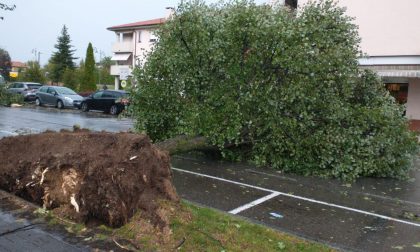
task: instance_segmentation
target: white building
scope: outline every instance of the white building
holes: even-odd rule
[[[420,125],[420,91],[420,30],[418,24],[418,13],[420,9],[420,0],[406,0],[402,1],[388,0],[337,0],[338,4],[347,9],[346,15],[356,18],[354,22],[359,26],[359,34],[361,38],[361,50],[369,56],[359,60],[361,67],[372,69],[378,73],[383,79],[391,93],[401,103],[406,103],[406,115],[412,122],[412,127],[416,124]],[[298,3],[300,7],[311,0],[299,0]]]
[[[107,29],[116,33],[116,41],[112,46],[113,55],[112,59],[115,63],[115,65],[111,66],[111,75],[115,76],[115,89],[120,89],[121,82],[120,77],[124,78],[124,76],[130,75],[134,67],[145,60],[145,55],[151,50],[157,39],[153,32],[158,28],[158,26],[164,23],[166,19],[164,18],[158,18],[160,19],[155,19],[120,25],[107,28]]]

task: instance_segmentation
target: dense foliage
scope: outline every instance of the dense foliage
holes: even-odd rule
[[[7,92],[6,87],[5,85],[0,85],[0,106],[9,106],[14,103],[21,104],[23,103],[23,96],[19,94],[14,94]]]
[[[402,115],[402,110],[388,93],[376,75],[358,68],[359,40],[356,27],[340,8],[331,1],[307,4],[298,14],[280,6],[257,5],[250,1],[242,0],[207,6],[204,2],[192,1],[180,5],[172,19],[164,24],[159,32],[159,42],[142,69],[137,69],[138,86],[133,99],[138,130],[144,130],[155,140],[167,139],[178,135],[205,136],[222,151],[225,156],[237,160],[250,160],[259,165],[268,165],[275,168],[307,175],[329,176],[351,181],[360,176],[405,177],[410,169],[413,156],[417,150],[416,136],[408,130],[407,121]]]
[[[38,62],[34,61],[30,61],[28,62],[27,63],[27,67],[28,66],[26,70],[20,73],[19,72],[18,81],[36,82],[42,84],[46,82],[45,74],[41,68]]]
[[[9,78],[9,74],[11,70],[11,58],[8,52],[9,51],[3,50],[5,49],[0,48],[0,73],[7,81]]]
[[[49,74],[49,78],[54,82],[61,82],[65,71],[67,68],[74,69],[75,65],[73,60],[76,59],[73,55],[75,50],[72,48],[70,36],[68,33],[67,27],[64,25],[62,29],[61,33],[57,40],[58,40],[55,46],[57,50],[52,56],[50,60],[51,67],[51,71]]]
[[[93,48],[91,43],[89,43],[86,54],[86,59],[84,65],[84,69],[83,74],[82,81],[80,85],[80,91],[84,92],[87,91],[95,91],[96,89],[96,81],[95,74],[96,72],[94,55]]]
[[[75,91],[78,91],[79,89],[79,82],[77,77],[77,71],[69,68],[66,68],[63,75],[63,80],[64,86],[71,89]]]

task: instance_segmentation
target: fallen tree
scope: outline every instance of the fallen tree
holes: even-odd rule
[[[131,217],[138,211],[154,225],[163,229],[168,227],[166,217],[159,214],[159,200],[179,201],[178,197],[172,183],[172,175],[168,155],[154,147],[147,136],[128,133],[95,133],[83,130],[74,132],[63,131],[58,133],[54,132],[48,132],[40,134],[4,138],[0,140],[0,188],[13,193],[23,198],[36,203],[59,214],[74,220],[85,222],[92,220],[97,220],[113,227],[118,227],[128,222]]]
[[[358,68],[360,52],[357,28],[345,14],[344,9],[337,7],[332,0],[309,4],[296,14],[281,6],[256,5],[253,1],[238,1],[229,1],[213,5],[206,5],[204,1],[187,1],[179,6],[172,18],[163,25],[158,33],[159,41],[142,68],[137,69],[135,74],[139,84],[133,91],[133,111],[137,120],[137,130],[146,132],[155,142],[181,137],[183,150],[189,145],[185,139],[200,139],[199,146],[191,141],[190,148],[202,147],[204,142],[220,150],[224,157],[233,160],[246,160],[254,163],[301,174],[334,177],[352,181],[361,176],[406,178],[418,149],[416,136],[408,130],[407,119],[402,116],[403,111],[386,90],[378,75]]]

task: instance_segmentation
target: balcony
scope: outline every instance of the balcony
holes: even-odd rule
[[[112,48],[112,52],[117,53],[129,52],[133,52],[133,43],[131,42],[115,42],[117,43],[113,43]]]
[[[130,73],[130,76],[132,71],[131,66],[125,65],[112,65],[111,68],[110,74],[114,76],[119,76],[120,74],[128,71],[129,75]]]

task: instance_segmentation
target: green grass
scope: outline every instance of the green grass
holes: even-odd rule
[[[173,218],[171,225],[176,240],[180,240],[184,237],[187,238],[179,251],[332,251],[329,248],[323,245],[309,242],[284,233],[282,233],[266,227],[248,222],[239,218],[216,211],[211,209],[198,207],[187,203],[183,203],[183,208],[191,212],[193,221],[186,223],[178,217]]]
[[[48,212],[43,216],[48,217],[50,225],[63,224],[66,230],[79,236],[88,235],[89,241],[96,242],[107,241],[112,243],[115,239],[128,248],[141,251],[242,251],[335,251],[324,245],[312,242],[256,224],[252,223],[240,218],[212,209],[196,206],[187,202],[182,202],[178,205],[167,202],[161,202],[161,207],[167,216],[170,229],[163,231],[154,227],[146,220],[142,218],[141,212],[135,215],[129,223],[117,229],[113,229],[103,225],[97,227],[92,230],[80,224],[72,224],[64,222]]]

